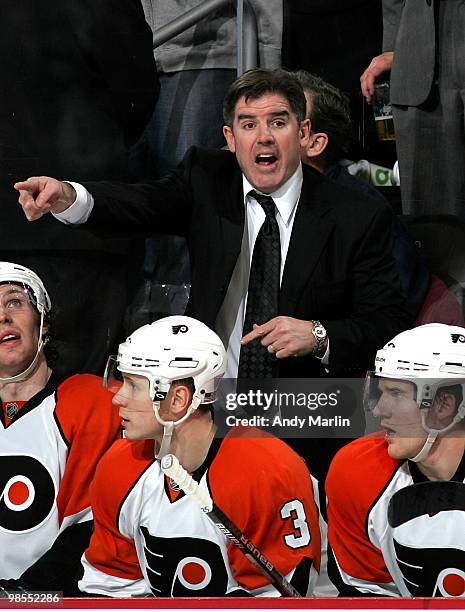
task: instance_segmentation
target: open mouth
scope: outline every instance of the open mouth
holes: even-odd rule
[[[275,155],[269,154],[258,154],[255,159],[255,161],[258,165],[263,167],[267,167],[271,166],[277,162],[277,158]]]
[[[2,337],[0,337],[0,344],[6,344],[15,342],[19,340],[20,336],[16,334],[10,333],[11,334],[6,334]]]

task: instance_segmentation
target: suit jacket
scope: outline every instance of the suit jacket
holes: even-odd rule
[[[279,314],[304,319],[321,319],[327,329],[331,344],[329,365],[331,374],[357,373],[373,365],[374,351],[409,324],[391,252],[391,232],[392,214],[388,206],[337,184],[310,168],[303,166],[304,179],[281,284]],[[241,171],[234,156],[230,152],[191,148],[177,171],[160,180],[132,186],[114,183],[88,183],[84,185],[95,197],[95,205],[87,223],[88,228],[99,233],[120,234],[135,232],[146,235],[157,232],[183,235],[187,237],[192,267],[192,289],[187,312],[214,328],[217,315],[226,294],[234,267],[240,251],[245,217]],[[317,376],[322,373],[321,361],[309,356],[281,360],[279,373],[280,377]]]
[[[398,105],[417,106],[423,103],[427,98],[431,90],[435,73],[435,50],[436,42],[434,0],[383,0],[383,51],[394,51],[394,60],[391,72],[391,102]]]

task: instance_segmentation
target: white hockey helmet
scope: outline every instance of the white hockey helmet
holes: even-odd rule
[[[117,357],[110,357],[107,365],[104,384],[108,385],[116,369],[120,373],[135,374],[147,378],[149,382],[149,391],[156,419],[164,428],[164,441],[158,455],[159,459],[168,451],[173,428],[183,422],[202,404],[209,404],[215,401],[218,384],[225,371],[226,363],[226,352],[218,335],[200,321],[186,316],[170,316],[139,328],[120,345]],[[175,422],[163,420],[159,414],[160,402],[165,398],[173,381],[192,378],[194,389],[192,400],[184,416]]]
[[[42,281],[38,275],[30,269],[18,264],[7,262],[0,262],[0,283],[14,283],[30,290],[34,305],[40,313],[46,313],[50,311],[51,307],[51,301]]]
[[[365,406],[372,410],[376,404],[377,394],[372,392],[373,386],[377,386],[379,378],[391,378],[410,382],[416,387],[416,401],[421,411],[422,425],[428,435],[426,446],[413,460],[419,461],[424,458],[438,435],[446,433],[465,417],[465,405],[463,399],[457,409],[457,413],[450,425],[441,430],[432,430],[426,423],[427,411],[433,404],[437,392],[442,388],[460,384],[462,391],[462,397],[465,398],[465,328],[437,323],[431,323],[402,332],[395,337],[376,353],[375,370],[367,374],[367,383],[365,389]]]
[[[168,392],[173,381],[188,378],[193,378],[194,394],[204,405],[215,401],[218,382],[225,370],[226,356],[224,347],[218,335],[200,321],[186,316],[169,316],[135,330],[119,347],[117,362],[117,368],[121,372],[143,376],[149,380],[151,399],[156,400],[163,399]]]
[[[27,293],[31,302],[38,311],[40,315],[39,335],[36,353],[33,359],[26,369],[15,375],[8,377],[0,377],[0,383],[18,382],[27,378],[30,374],[34,372],[39,360],[40,355],[48,339],[43,337],[43,332],[46,312],[47,314],[51,308],[51,301],[42,281],[36,273],[22,265],[8,262],[0,262],[0,284],[5,283],[11,283],[19,285],[23,287]]]

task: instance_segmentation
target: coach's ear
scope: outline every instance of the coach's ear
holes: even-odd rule
[[[227,125],[226,124],[223,128],[223,133],[227,143],[228,147],[228,149],[233,153],[237,152],[236,151],[236,147],[235,138],[233,131],[231,127]]]
[[[329,141],[327,133],[318,133],[310,132],[309,141],[306,147],[306,154],[307,158],[312,159],[318,157],[322,155],[327,146]]]

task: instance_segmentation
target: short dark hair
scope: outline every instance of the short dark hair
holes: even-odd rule
[[[225,124],[232,127],[235,109],[237,103],[242,97],[246,100],[255,100],[267,94],[273,93],[281,95],[287,100],[292,111],[296,116],[299,123],[306,119],[306,102],[302,87],[290,72],[283,69],[276,69],[272,70],[256,68],[245,72],[232,83],[226,94],[223,105],[223,116]]]
[[[303,70],[292,73],[305,91],[311,95],[311,101],[309,117],[311,124],[311,132],[322,132],[328,134],[328,144],[323,154],[327,163],[335,163],[346,156],[352,136],[352,125],[351,121],[349,99],[343,92],[320,77]]]

